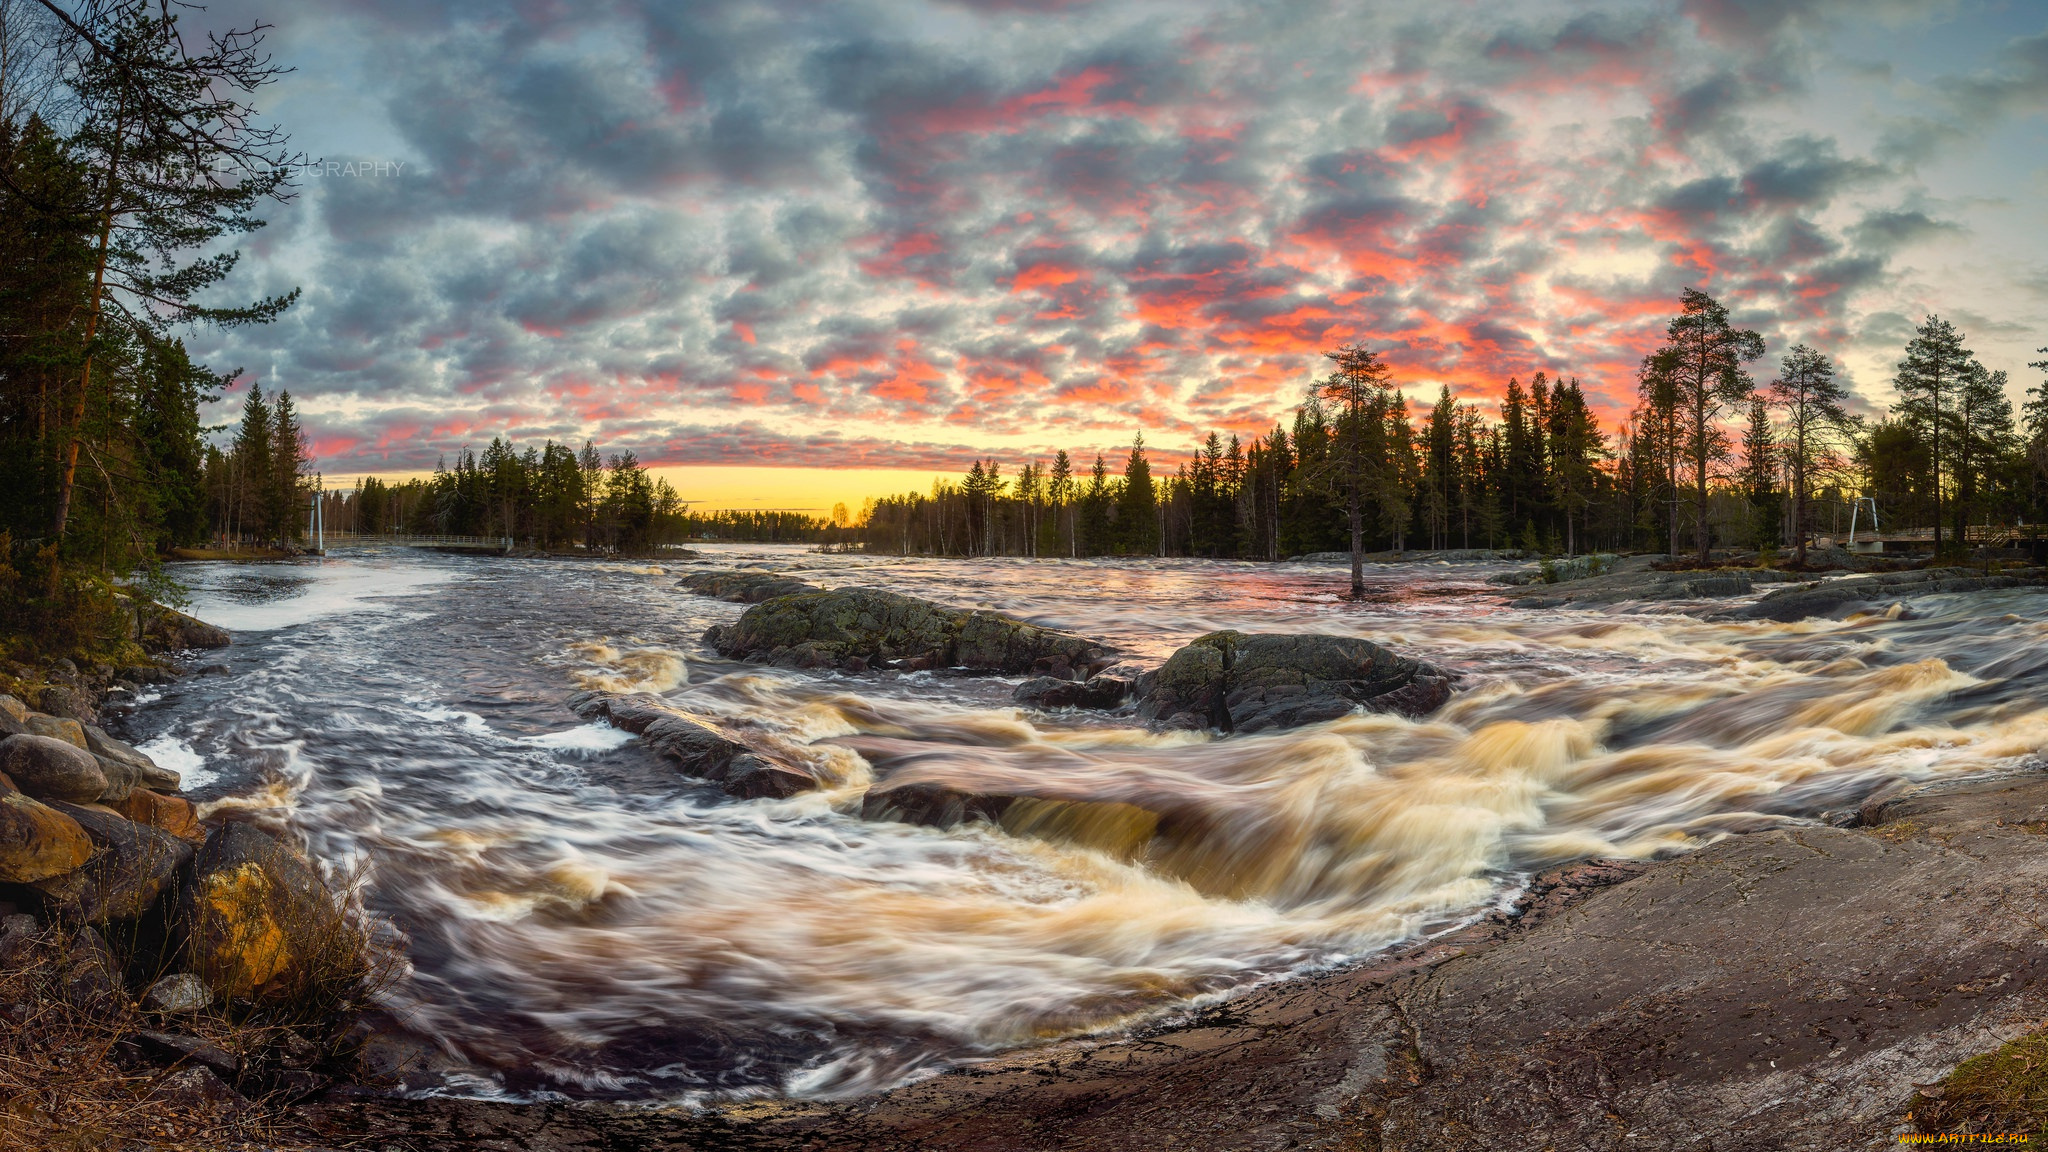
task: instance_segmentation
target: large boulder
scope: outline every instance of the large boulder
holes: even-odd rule
[[[135,788],[120,802],[108,805],[131,822],[161,830],[197,845],[203,845],[207,835],[206,829],[199,823],[196,806],[182,797],[165,795],[143,788]]]
[[[178,922],[185,935],[187,966],[221,996],[237,1000],[292,996],[314,974],[329,949],[347,946],[345,934],[337,931],[341,915],[326,885],[302,856],[266,833],[248,824],[230,823],[214,830],[198,853],[178,896]]]
[[[735,625],[713,629],[706,637],[723,656],[757,660],[783,667],[836,667],[854,670],[888,667],[916,670],[956,667],[996,673],[1022,673],[1083,680],[1112,662],[1109,647],[1070,633],[1039,627],[989,611],[953,609],[911,596],[874,589],[852,588],[778,597],[751,607]]]
[[[26,884],[68,874],[84,865],[92,854],[92,842],[83,828],[72,818],[19,792],[5,776],[0,776],[0,882]]]
[[[1172,727],[1213,728],[1228,732],[1248,732],[1304,725],[1334,719],[1361,708],[1419,718],[1448,701],[1455,675],[1441,668],[1397,654],[1364,639],[1323,635],[1248,634],[1229,631],[1207,634],[1175,652],[1163,666],[1138,678],[1138,717]]]
[[[231,637],[225,630],[174,610],[157,605],[143,605],[139,611],[139,638],[151,651],[222,648],[231,644]]]
[[[139,824],[103,807],[54,802],[49,806],[76,822],[91,840],[94,850],[90,859],[75,871],[36,882],[35,886],[56,918],[71,924],[94,924],[138,918],[165,892],[194,852],[193,844],[160,829]]]
[[[819,591],[816,585],[783,574],[753,569],[707,571],[688,574],[678,582],[678,586],[698,594],[736,603],[756,604],[777,597]]]
[[[59,740],[79,748],[88,748],[82,725],[78,720],[39,713],[30,713],[24,722],[24,729],[27,733]]]
[[[90,803],[98,801],[110,788],[110,782],[99,761],[89,752],[65,741],[42,735],[19,734],[0,739],[0,769],[19,790],[39,800]]]
[[[810,773],[754,752],[710,726],[642,695],[608,696],[585,694],[572,699],[570,706],[586,719],[602,720],[641,737],[650,747],[675,763],[684,774],[718,783],[725,793],[744,798],[783,798],[817,788],[817,781]]]

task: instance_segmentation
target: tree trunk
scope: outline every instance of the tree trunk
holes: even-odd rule
[[[1347,515],[1350,533],[1350,547],[1351,575],[1350,598],[1354,600],[1362,599],[1364,593],[1363,574],[1363,541],[1362,512],[1358,497],[1354,494],[1347,503]]]
[[[92,347],[103,312],[106,267],[122,145],[125,140],[125,112],[126,90],[124,86],[117,110],[115,139],[110,153],[100,230],[97,243],[93,292],[84,332],[85,356],[81,372],[79,395],[73,409],[62,452],[58,497],[53,518],[53,538],[61,542],[67,525],[81,443],[81,429],[87,408],[93,363]]]

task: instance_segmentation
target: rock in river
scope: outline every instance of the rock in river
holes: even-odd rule
[[[1070,633],[1040,627],[985,610],[957,610],[918,598],[875,589],[851,588],[772,598],[749,609],[736,624],[711,630],[706,637],[723,656],[758,660],[784,667],[898,668],[916,670],[955,667],[999,673],[1025,673],[1082,681],[1112,662],[1109,647]]]
[[[1020,684],[1013,693],[1013,700],[1020,704],[1039,709],[1072,708],[1106,710],[1118,708],[1128,697],[1132,686],[1129,680],[1101,674],[1082,682],[1045,676],[1035,677]]]
[[[1207,634],[1175,652],[1163,666],[1138,678],[1138,717],[1176,727],[1209,727],[1228,732],[1250,732],[1333,720],[1360,707],[1418,718],[1440,707],[1450,696],[1455,674],[1358,638],[1322,635],[1247,634],[1228,631]]]
[[[776,597],[819,591],[817,587],[802,580],[782,574],[754,569],[697,572],[687,575],[678,582],[679,586],[695,593],[735,603],[755,604]]]
[[[727,794],[749,799],[782,798],[814,789],[818,781],[806,771],[754,752],[706,724],[682,714],[647,696],[582,694],[570,700],[571,708],[586,719],[607,721],[615,727],[639,735],[650,747],[673,761],[687,775],[717,782]]]

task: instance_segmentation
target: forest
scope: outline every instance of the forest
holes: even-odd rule
[[[2048,384],[2032,388],[2017,421],[2003,371],[1986,371],[1952,324],[1930,315],[1905,348],[1892,381],[1901,399],[1879,419],[1858,418],[1828,356],[1801,344],[1786,351],[1767,380],[1756,380],[1765,349],[1756,333],[1732,327],[1720,302],[1688,288],[1659,348],[1644,357],[1635,408],[1619,427],[1603,430],[1577,379],[1537,372],[1526,382],[1508,379],[1495,419],[1443,387],[1424,411],[1415,412],[1380,353],[1352,344],[1325,353],[1331,366],[1290,417],[1249,443],[1211,433],[1171,475],[1156,476],[1140,435],[1114,471],[1100,454],[1084,465],[1062,450],[1048,464],[1029,460],[1007,477],[997,460],[977,461],[960,482],[937,482],[931,491],[869,500],[852,532],[872,551],[974,555],[1088,556],[1122,554],[1276,559],[1326,551],[1500,548],[1567,554],[1588,550],[1647,550],[1706,559],[1712,549],[1800,550],[1810,534],[1846,531],[1852,498],[1873,497],[1887,527],[1936,529],[1939,551],[1960,546],[1970,525],[2040,524],[2048,513]]]

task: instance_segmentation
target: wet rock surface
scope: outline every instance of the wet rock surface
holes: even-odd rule
[[[959,668],[984,672],[1039,675],[1081,681],[1112,663],[1112,651],[1105,645],[1073,634],[1040,627],[989,611],[954,609],[919,598],[875,589],[852,588],[772,598],[749,608],[737,623],[712,629],[705,637],[721,655],[795,668],[841,668],[857,671],[892,667],[907,671]]]
[[[1359,638],[1321,635],[1264,635],[1225,631],[1204,635],[1175,652],[1162,667],[1137,678],[1138,718],[1172,727],[1219,729],[1226,732],[1252,732],[1334,720],[1361,707],[1413,717],[1428,714],[1448,700],[1454,682],[1452,673]]]
[[[634,695],[612,696],[583,692],[571,698],[570,707],[586,720],[602,720],[641,737],[650,747],[672,761],[684,774],[718,783],[725,793],[743,798],[783,798],[817,788],[817,780],[803,769],[753,751],[710,725],[665,706],[654,698]]]
[[[142,605],[139,609],[138,637],[146,647],[153,651],[174,651],[228,647],[232,636],[225,630],[174,610],[157,605]]]
[[[1554,583],[1534,583],[1510,595],[1514,608],[1527,609],[1598,606],[1638,601],[1709,600],[1748,595],[1759,585],[1797,583],[1805,577],[1773,569],[1713,569],[1673,572],[1642,568]]]
[[[172,884],[181,868],[194,855],[193,844],[158,828],[137,824],[118,813],[98,805],[76,805],[54,800],[50,805],[81,827],[93,843],[93,854],[83,866],[62,875],[38,881],[34,886],[42,895],[47,910],[66,923],[100,924],[112,920],[131,920],[143,915]]]
[[[332,927],[333,903],[324,883],[300,854],[267,833],[247,824],[229,823],[214,830],[196,856],[178,894],[178,918],[187,935],[186,958],[195,975],[227,998],[257,998],[288,993],[315,959]]]
[[[300,1114],[327,1130],[405,1139],[418,1150],[516,1147],[532,1152],[610,1149],[1378,1149],[1382,1151],[1708,1149],[1723,1152],[1889,1148],[1917,1083],[1933,1083],[1961,1060],[2018,1034],[2048,1010],[2048,964],[2035,927],[2048,911],[2048,777],[2029,775],[1951,783],[1868,805],[1871,827],[1799,826],[1735,837],[1659,865],[1601,860],[1554,870],[1534,880],[1513,911],[1353,968],[1260,989],[1166,1027],[1014,1053],[852,1103],[747,1102],[701,1113],[585,1105],[351,1098],[325,1102]]]
[[[1914,571],[1865,575],[1804,584],[1800,587],[1774,591],[1754,603],[1716,614],[1715,619],[1748,619],[1787,622],[1820,617],[1837,617],[1917,596],[2028,588],[2048,587],[2048,569],[2032,568],[1995,573],[1963,568],[1931,568]]]
[[[1013,692],[1013,700],[1019,704],[1043,710],[1066,708],[1109,710],[1120,707],[1129,697],[1133,686],[1131,680],[1099,674],[1083,682],[1051,677],[1034,677],[1020,684]]]
[[[678,582],[678,586],[695,593],[735,603],[756,604],[777,597],[821,591],[817,586],[786,574],[752,569],[695,572],[686,575]]]

